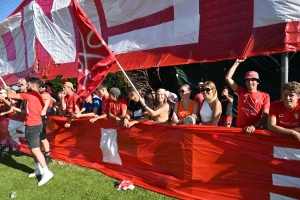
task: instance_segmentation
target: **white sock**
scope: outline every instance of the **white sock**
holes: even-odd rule
[[[40,173],[42,174],[43,173],[43,169],[41,165],[39,164],[41,163],[36,163],[37,169],[39,169]]]
[[[48,173],[49,171],[48,167],[46,167],[42,168],[42,169],[44,173]]]

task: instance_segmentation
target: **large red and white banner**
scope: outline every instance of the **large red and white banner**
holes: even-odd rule
[[[201,62],[209,62],[246,56],[245,57],[283,52],[299,51],[300,5],[300,1],[294,0],[239,0],[223,1],[201,0],[152,0],[142,1],[128,0],[124,1],[114,0],[83,0],[78,2],[91,22],[116,56],[120,64],[127,70]],[[26,76],[36,72],[38,76],[50,79],[60,74],[66,77],[77,77],[78,55],[79,45],[82,41],[76,31],[77,27],[72,10],[71,0],[25,0],[10,17],[0,23],[0,74],[9,83],[15,81],[17,77]],[[119,71],[118,67],[114,65],[110,71]]]
[[[63,128],[67,118],[55,116],[49,118],[48,126],[52,131],[47,135],[51,148],[51,156],[59,160],[96,169],[109,176],[119,179],[131,180],[134,184],[151,190],[182,199],[269,199],[273,200],[284,199],[300,199],[300,142],[290,136],[257,129],[252,135],[247,135],[239,128],[214,127],[194,125],[182,125],[174,126],[149,122],[138,124],[129,129],[122,126],[116,126],[115,121],[103,119],[91,124],[88,119],[74,120],[70,129]],[[5,142],[8,134],[0,131],[0,142]],[[21,150],[29,152],[26,142],[22,140],[22,146]],[[0,130],[5,130],[6,123],[0,123]]]

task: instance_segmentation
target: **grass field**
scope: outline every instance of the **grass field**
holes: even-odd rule
[[[22,153],[0,152],[0,173],[1,177],[0,186],[0,200],[11,199],[10,194],[15,191],[17,195],[16,199],[29,200],[51,199],[55,200],[68,199],[76,200],[87,199],[148,199],[163,200],[174,199],[169,197],[137,187],[131,191],[119,191],[113,187],[116,180],[106,176],[103,174],[95,170],[59,162],[54,160],[50,163],[49,167],[54,174],[54,177],[49,182],[42,186],[36,186],[40,178],[28,178],[29,173],[33,172],[35,165],[31,156]]]

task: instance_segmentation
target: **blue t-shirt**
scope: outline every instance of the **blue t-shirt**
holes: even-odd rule
[[[98,108],[98,110],[96,114],[99,115],[101,115],[102,111],[102,106],[101,108],[102,101],[98,98],[93,98],[92,101],[92,103],[84,102],[83,108],[87,109],[85,111],[86,113],[90,113],[93,112],[94,108]]]

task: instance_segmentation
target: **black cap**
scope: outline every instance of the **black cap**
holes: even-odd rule
[[[46,86],[44,82],[43,81],[40,85],[40,87],[45,88]]]
[[[50,82],[46,82],[45,85],[51,87],[53,87],[53,84]]]

